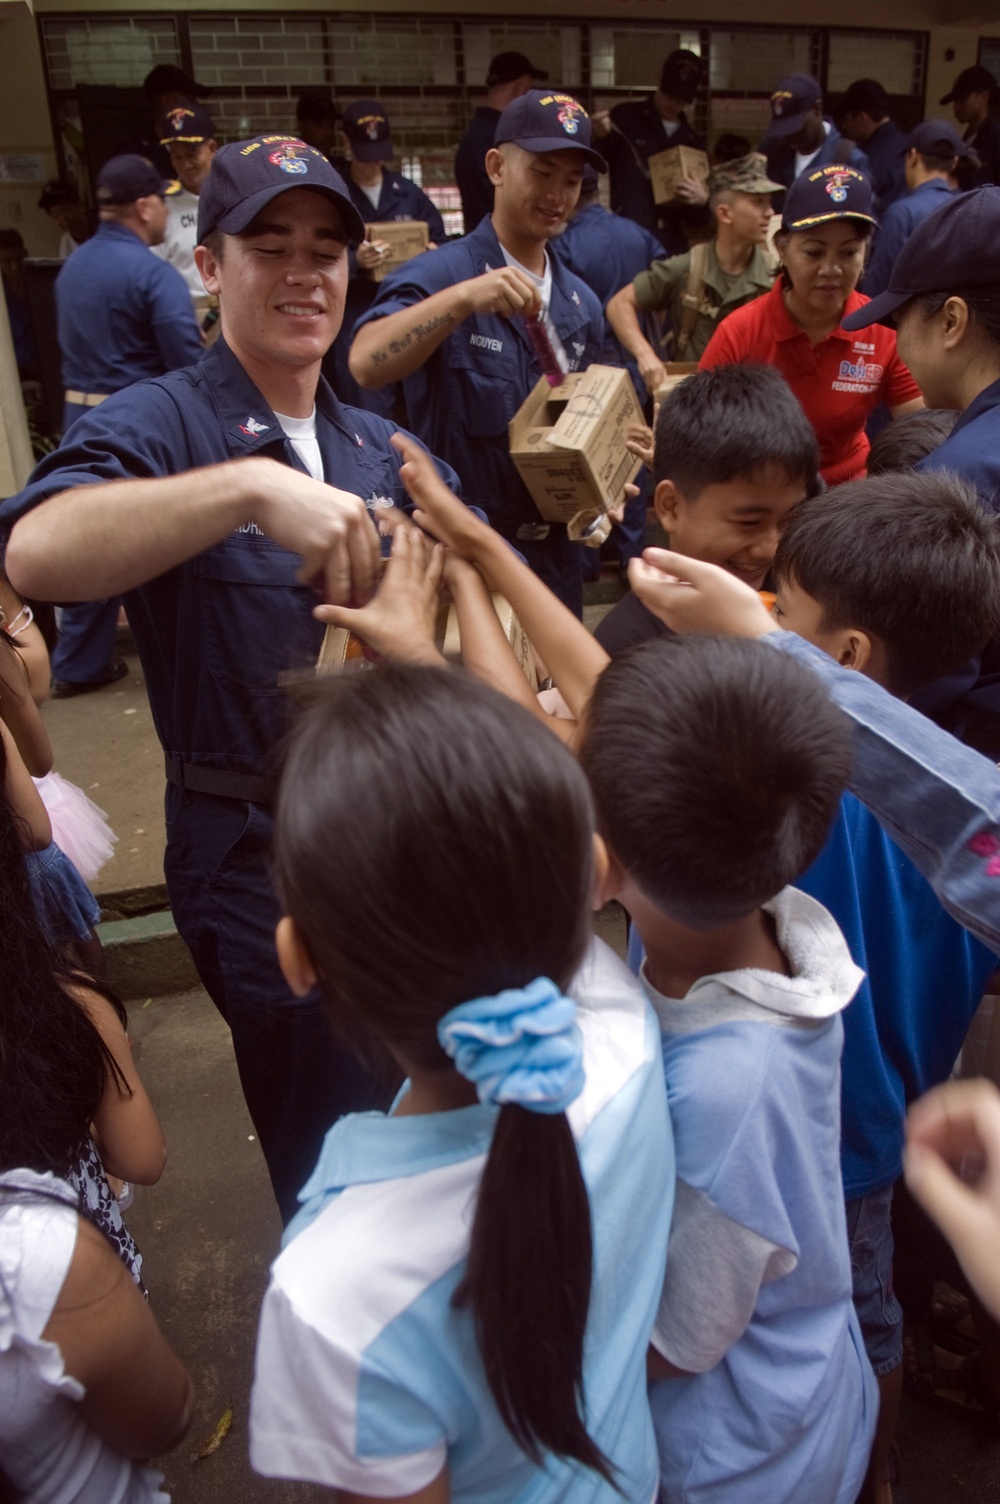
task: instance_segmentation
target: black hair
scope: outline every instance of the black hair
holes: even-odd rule
[[[208,249],[217,263],[221,265],[223,260],[225,235],[220,229],[214,228],[205,235],[198,243]]]
[[[886,425],[873,441],[867,460],[867,472],[869,476],[910,469],[938,447],[949,435],[957,419],[957,411],[945,409],[922,409],[899,418]]]
[[[773,569],[779,582],[791,581],[822,606],[821,630],[856,627],[876,635],[886,654],[888,689],[902,697],[958,668],[983,647],[1000,623],[1000,521],[982,507],[972,486],[947,471],[897,472],[849,482],[794,510],[779,543]]]
[[[70,968],[48,941],[36,918],[21,842],[21,824],[4,792],[8,756],[0,741],[0,969],[0,1172],[22,1168],[64,1176],[75,1162],[111,1078],[124,1097],[130,1092],[118,1066],[85,1008],[73,995],[73,988],[86,988],[106,995],[125,1024],[125,1009],[100,983]]]
[[[305,88],[299,95],[296,102],[296,116],[298,121],[310,121],[320,123],[333,123],[339,118],[337,108],[330,94],[321,88]]]
[[[951,297],[962,299],[967,306],[971,320],[991,344],[1000,346],[1000,287],[995,282],[971,288],[953,288],[947,291],[935,291],[917,295],[913,300],[923,320],[928,322],[938,314]]]
[[[889,96],[884,86],[876,80],[864,78],[852,83],[845,92],[839,107],[839,114],[850,113],[866,113],[874,120],[880,121],[887,115],[889,107]]]
[[[676,386],[662,402],[656,424],[653,472],[654,485],[669,478],[688,500],[694,500],[706,486],[758,475],[769,468],[783,472],[790,482],[801,478],[805,490],[810,493],[816,489],[819,452],[815,433],[787,383],[772,366],[738,363],[696,372]]]
[[[578,969],[589,937],[593,812],[586,781],[571,755],[530,714],[459,672],[423,667],[387,666],[321,683],[291,738],[278,799],[275,849],[278,892],[309,950],[334,1026],[350,1040],[369,1033],[415,1069],[452,1071],[436,1033],[439,1019],[454,1006],[547,976],[564,989]],[[544,1448],[610,1476],[609,1466],[581,1419],[583,1351],[592,1269],[592,1237],[588,1196],[566,1114],[543,1116],[509,1104],[501,1107],[477,1198],[466,1271],[454,1300],[470,1310],[493,1398],[510,1433],[529,1457],[539,1462]]]
[[[749,154],[753,149],[747,137],[731,132],[723,132],[717,139],[711,153],[711,158],[713,165],[721,165],[728,162],[738,160]]]
[[[581,758],[594,794],[600,832],[631,879],[653,904],[691,928],[711,929],[752,912],[802,873],[823,845],[850,767],[850,739],[846,721],[814,674],[768,645],[743,639],[668,637],[640,645],[612,661],[598,680],[590,705]]]

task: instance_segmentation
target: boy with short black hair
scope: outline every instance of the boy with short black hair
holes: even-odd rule
[[[954,410],[928,408],[905,415],[887,424],[873,440],[867,460],[866,471],[868,476],[913,469],[947,439],[955,425],[958,415]]]
[[[677,552],[723,566],[756,589],[764,586],[785,520],[797,503],[817,490],[818,446],[813,430],[784,379],[770,367],[735,364],[695,373],[678,385],[662,403],[656,423],[653,468],[654,504],[660,522]],[[612,658],[634,643],[668,631],[630,592],[605,617],[594,635]]]

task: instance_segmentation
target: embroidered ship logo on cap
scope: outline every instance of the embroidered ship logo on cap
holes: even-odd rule
[[[308,173],[308,164],[300,154],[300,143],[288,143],[279,147],[269,154],[268,160],[285,172],[294,175],[300,175]]]

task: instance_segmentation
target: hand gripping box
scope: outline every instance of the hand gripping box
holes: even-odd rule
[[[659,205],[672,203],[676,198],[678,185],[683,178],[693,176],[707,182],[709,176],[710,166],[707,154],[701,150],[685,146],[677,146],[659,152],[647,159],[654,201]]]
[[[426,222],[414,220],[370,223],[367,227],[367,238],[371,241],[380,241],[388,244],[389,250],[381,264],[370,272],[371,279],[379,283],[392,270],[428,250],[429,232]]]
[[[510,454],[541,515],[552,521],[574,524],[582,513],[603,515],[625,501],[625,487],[641,467],[641,461],[626,448],[629,428],[644,421],[631,380],[625,369],[596,364],[581,372],[572,373],[555,389],[542,377],[508,426]]]

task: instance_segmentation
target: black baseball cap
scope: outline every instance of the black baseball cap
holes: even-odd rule
[[[188,144],[200,144],[215,138],[215,126],[210,116],[203,106],[192,100],[186,100],[164,113],[159,120],[157,129],[161,145],[168,146],[173,142]]]
[[[389,120],[383,107],[376,100],[360,99],[344,108],[342,120],[343,129],[350,143],[352,156],[362,162],[390,161],[394,154]]]
[[[799,232],[820,224],[841,219],[853,219],[877,226],[872,210],[872,193],[870,183],[864,174],[857,169],[844,164],[830,164],[812,171],[804,171],[788,188],[782,209],[782,231]]]
[[[515,51],[509,51],[496,55],[490,62],[486,80],[487,87],[491,88],[524,77],[545,81],[549,79],[549,72],[532,64],[525,54]]]
[[[165,92],[177,92],[189,98],[204,97],[211,91],[199,84],[185,71],[176,65],[160,64],[153,68],[144,78],[142,87],[147,100],[152,101]]]
[[[702,65],[700,57],[689,49],[675,49],[665,60],[662,67],[659,88],[660,92],[689,105],[696,97],[702,76]]]
[[[997,81],[994,75],[982,66],[975,65],[962,70],[955,80],[950,92],[941,98],[939,103],[943,105],[957,101],[961,102],[970,94],[974,92],[988,91],[992,102],[997,92]]]
[[[110,158],[99,171],[96,181],[96,199],[98,206],[128,205],[142,198],[154,195],[164,196],[167,185],[158,170],[143,156],[136,154],[123,154]]]
[[[887,290],[844,319],[841,327],[853,331],[885,319],[915,297],[925,293],[938,292],[950,293],[961,289],[996,285],[996,249],[1000,241],[1000,188],[989,186],[951,197],[913,230],[894,263]]]
[[[365,225],[350,197],[344,182],[324,154],[289,135],[267,135],[222,146],[216,153],[199,197],[197,233],[199,244],[214,230],[235,235],[246,229],[271,200],[293,188],[308,188],[323,193],[335,202],[350,240],[359,242],[365,238]]]
[[[907,147],[925,155],[939,158],[968,157],[969,147],[962,137],[950,122],[935,119],[925,121],[915,127],[908,138]]]
[[[601,174],[608,169],[603,157],[591,147],[591,122],[586,110],[570,95],[539,90],[531,90],[508,104],[501,114],[495,130],[495,146],[512,143],[531,153],[542,153],[570,148],[580,150],[591,165]]]
[[[765,143],[780,141],[797,134],[808,116],[822,99],[822,91],[817,80],[808,75],[793,74],[781,79],[770,98],[771,122],[763,139]]]

